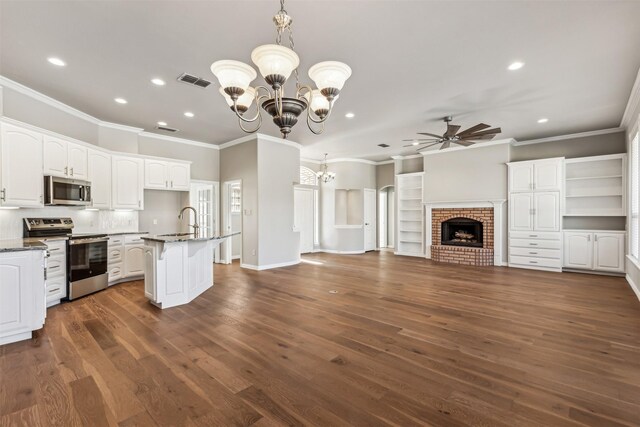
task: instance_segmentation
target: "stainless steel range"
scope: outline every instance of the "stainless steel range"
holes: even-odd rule
[[[108,239],[107,234],[72,234],[74,225],[71,218],[24,218],[23,237],[47,237],[64,236],[68,237],[67,250],[67,291],[68,299],[72,300],[106,288],[108,283],[107,263]]]

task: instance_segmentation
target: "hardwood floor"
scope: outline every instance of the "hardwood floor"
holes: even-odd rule
[[[243,270],[237,265],[215,265],[215,286],[189,305],[162,311],[154,307],[144,298],[142,281],[123,284],[86,298],[49,309],[45,328],[32,340],[0,347],[0,425],[164,426],[299,425],[339,426],[416,425],[459,426],[636,426],[640,425],[640,303],[622,278],[565,273],[561,274],[493,267],[463,268],[381,252],[357,256],[316,254],[303,257],[313,263],[263,272]]]

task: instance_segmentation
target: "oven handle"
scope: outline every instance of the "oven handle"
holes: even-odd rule
[[[106,242],[110,239],[107,237],[103,237],[105,238],[95,238],[79,239],[71,240],[69,241],[69,245],[73,245],[86,244],[93,243]]]

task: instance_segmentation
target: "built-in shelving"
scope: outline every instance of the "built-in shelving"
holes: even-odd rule
[[[565,193],[564,216],[625,216],[625,154],[610,155],[571,159],[565,160]]]
[[[400,174],[396,176],[397,193],[398,227],[398,238],[396,254],[414,256],[424,256],[423,213],[422,197],[423,187],[423,172],[416,173]]]

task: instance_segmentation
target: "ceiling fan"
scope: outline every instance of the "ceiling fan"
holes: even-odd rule
[[[442,144],[440,150],[448,148],[452,142],[463,146],[470,146],[476,144],[474,143],[493,139],[497,134],[501,133],[501,128],[496,128],[484,130],[492,126],[482,123],[478,124],[460,132],[458,132],[461,126],[451,124],[452,116],[448,116],[443,119],[447,126],[446,132],[441,136],[436,134],[423,132],[418,132],[419,135],[424,135],[432,138],[410,139],[402,140],[406,142],[410,141],[413,143],[403,146],[406,147],[416,146],[418,152],[435,145]]]

